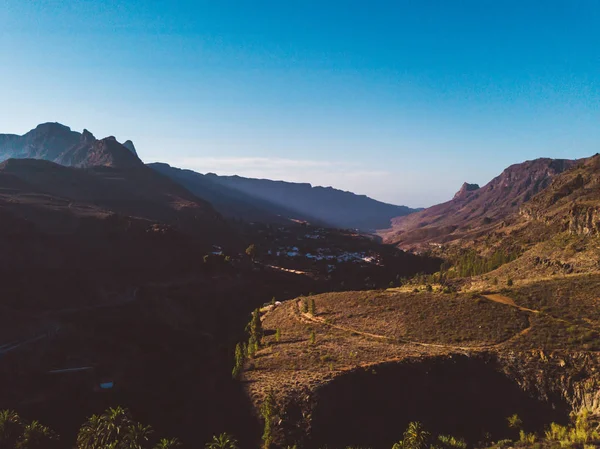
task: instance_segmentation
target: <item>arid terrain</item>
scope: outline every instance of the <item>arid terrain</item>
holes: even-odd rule
[[[600,256],[598,216],[600,155],[577,161],[543,159],[512,166],[482,189],[466,183],[450,202],[394,219],[392,229],[375,235],[364,230],[394,211],[409,212],[339,191],[327,191],[347,214],[340,222],[357,224],[348,230],[328,226],[323,210],[313,218],[305,204],[324,200],[319,189],[287,185],[289,197],[282,203],[242,187],[252,180],[221,179],[143,164],[131,142],[101,139],[48,123],[23,136],[4,136],[0,141],[5,154],[28,157],[0,163],[0,270],[0,380],[9,387],[0,392],[0,409],[15,409],[25,421],[39,420],[56,430],[65,446],[75,445],[83,422],[94,413],[130,413],[162,435],[176,435],[188,448],[203,444],[212,437],[237,440],[241,447],[352,448],[388,449],[410,434],[432,437],[444,448],[522,447],[596,444],[600,397]],[[255,185],[267,190],[274,185],[262,181]],[[355,211],[367,203],[364,216]]]

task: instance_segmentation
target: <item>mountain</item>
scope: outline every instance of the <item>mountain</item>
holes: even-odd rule
[[[481,188],[474,184],[465,183],[450,201],[430,207],[414,214],[392,219],[392,229],[380,232],[385,241],[406,249],[422,249],[434,244],[446,243],[463,239],[470,239],[486,234],[506,217],[519,211],[519,207],[550,185],[554,177],[577,165],[581,161],[558,159],[542,158],[513,165],[506,169],[497,177]]]
[[[259,222],[275,224],[292,224],[292,220],[309,221],[314,224],[327,224],[309,214],[304,214],[287,207],[258,198],[236,189],[226,186],[214,181],[211,176],[204,175],[191,170],[175,168],[163,163],[153,163],[147,165],[154,170],[168,177],[177,182],[194,194],[208,201],[223,215],[229,218],[240,219],[252,222]]]
[[[123,168],[141,166],[142,162],[138,157],[132,142],[128,140],[123,146],[113,136],[100,140],[96,139],[89,131],[85,130],[81,133],[73,131],[68,127],[57,123],[46,123],[40,125],[22,136],[6,134],[0,134],[0,160],[15,158],[42,159],[69,166],[80,167],[88,167],[100,165]]]
[[[519,214],[527,219],[543,222],[548,225],[556,225],[558,230],[580,235],[593,235],[600,234],[600,156],[598,154],[588,159],[582,160],[570,170],[554,178],[548,188],[539,193],[521,207]]]
[[[97,219],[102,220],[116,215],[137,220],[145,220],[149,228],[153,223],[162,224],[196,235],[202,234],[207,242],[216,243],[218,239],[227,237],[226,227],[222,218],[209,203],[196,197],[181,186],[142,165],[136,168],[119,168],[99,166],[84,168],[66,167],[49,161],[30,159],[10,159],[0,164],[0,206],[2,210],[28,222],[44,231],[65,233],[78,228],[82,220]]]
[[[180,183],[197,195],[208,200],[225,216],[257,221],[276,222],[285,222],[294,219],[341,228],[356,228],[366,231],[371,231],[389,226],[391,218],[401,215],[406,215],[416,210],[403,206],[397,206],[377,201],[365,196],[343,191],[329,187],[313,187],[309,184],[246,178],[235,176],[220,176],[211,173],[204,175],[188,170],[177,169],[166,164],[149,164],[153,169]]]

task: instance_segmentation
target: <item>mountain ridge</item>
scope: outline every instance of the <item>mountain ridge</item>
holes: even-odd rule
[[[152,168],[183,183],[186,187],[199,196],[208,195],[215,206],[226,217],[249,219],[248,210],[244,211],[240,202],[246,205],[252,204],[263,213],[262,219],[273,222],[299,220],[341,228],[356,228],[365,231],[373,231],[379,228],[389,226],[391,218],[416,211],[405,206],[397,206],[375,200],[365,195],[360,195],[330,187],[313,186],[308,183],[295,183],[265,179],[247,178],[236,175],[230,176],[222,176],[211,173],[203,174],[185,169],[179,169],[163,163],[147,164]]]
[[[579,164],[582,160],[539,158],[508,166],[502,173],[480,188],[465,183],[452,199],[444,203],[438,204],[411,215],[392,219],[392,228],[379,232],[385,241],[405,249],[422,250],[431,246],[483,235],[511,214],[518,212],[520,206],[550,185],[553,178]]]
[[[43,159],[58,163],[62,165],[78,167],[89,167],[99,165],[118,167],[135,167],[143,165],[131,141],[126,141],[125,145],[120,143],[112,136],[101,139],[96,139],[93,134],[86,129],[81,133],[72,131],[70,127],[54,122],[47,122],[40,125],[21,136],[13,134],[0,134],[0,160],[6,160],[11,158],[28,159]]]

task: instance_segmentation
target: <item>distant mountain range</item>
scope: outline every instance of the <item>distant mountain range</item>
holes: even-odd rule
[[[355,228],[368,231],[389,227],[392,218],[409,214],[417,210],[402,206],[397,206],[377,201],[366,196],[327,187],[314,187],[306,183],[295,183],[262,179],[245,178],[237,176],[220,176],[210,173],[205,175],[188,170],[177,169],[166,164],[149,164],[149,166],[183,185],[196,195],[209,201],[219,212],[228,217],[253,221],[280,222],[287,222],[291,220],[300,220],[332,227],[345,228]]]
[[[303,184],[210,174],[204,175],[188,170],[182,170],[158,163],[150,165],[158,183],[159,173],[179,184],[201,200],[208,201],[225,217],[260,222],[288,224],[298,221],[305,221],[323,226],[343,228],[356,228],[366,232],[389,227],[392,218],[413,213],[415,209],[383,203],[362,195],[358,195],[328,187],[313,187],[309,184]],[[80,133],[73,131],[68,127],[57,123],[44,123],[24,135],[0,134],[0,160],[15,159],[41,159],[65,166],[80,168],[86,168],[102,166],[120,170],[140,169],[144,167],[131,140],[120,144],[113,136],[97,140],[87,129]],[[37,165],[38,169],[50,169],[49,165]]]

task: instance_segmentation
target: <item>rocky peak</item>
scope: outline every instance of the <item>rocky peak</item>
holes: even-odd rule
[[[93,134],[86,129],[84,129],[81,137],[81,141],[85,143],[90,143],[96,140]]]
[[[125,147],[135,155],[137,156],[136,148],[131,140],[128,140],[124,142],[123,145]]]
[[[35,129],[29,132],[43,133],[48,134],[66,132],[71,132],[71,128],[56,122],[46,122],[48,123],[39,124]]]
[[[470,192],[472,192],[477,190],[481,187],[477,184],[472,184],[465,182],[464,182],[458,192],[454,195],[454,199],[467,197]]]

